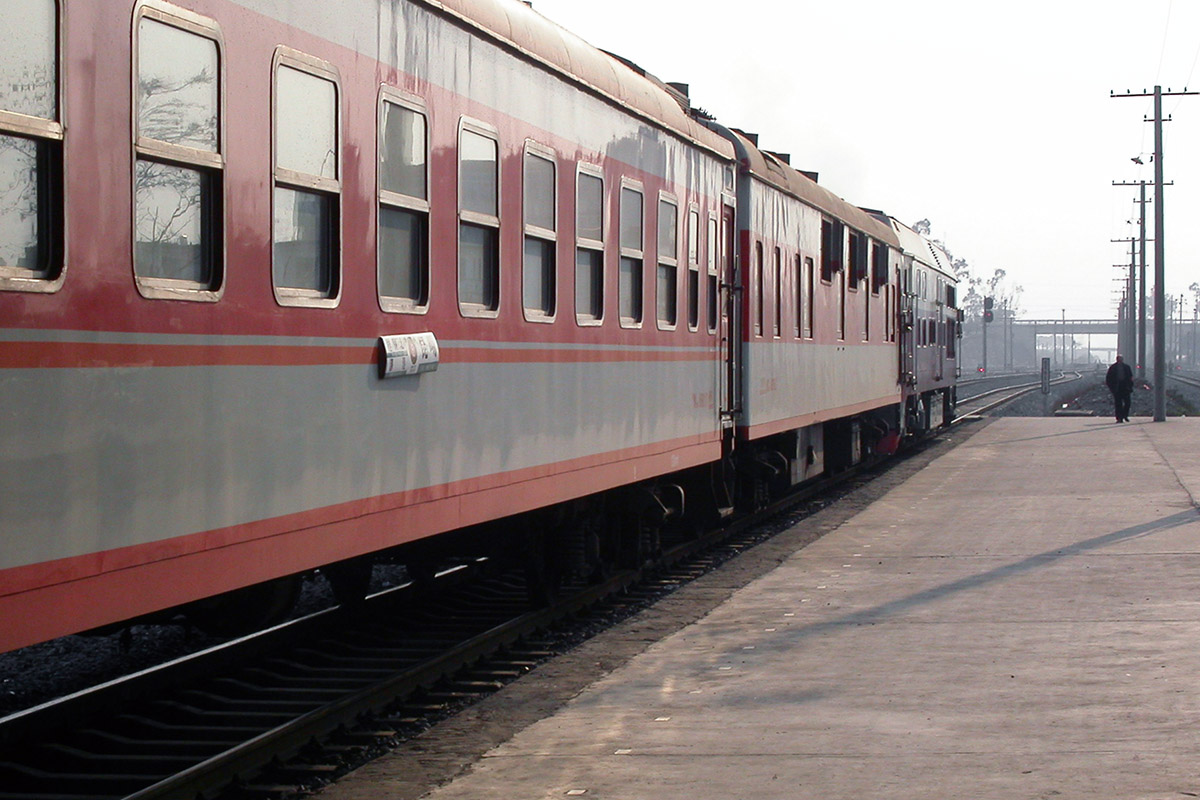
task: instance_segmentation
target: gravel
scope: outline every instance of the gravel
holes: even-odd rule
[[[1054,385],[1049,395],[1034,392],[1002,409],[991,413],[995,416],[1050,416],[1056,413],[1087,414],[1103,417],[1113,417],[1113,403],[1111,395],[1104,383],[1104,371],[1086,373],[1080,378],[1065,384]],[[1166,416],[1200,416],[1200,389],[1172,382],[1166,392]],[[1130,417],[1153,417],[1154,393],[1149,384],[1140,384],[1134,388]]]

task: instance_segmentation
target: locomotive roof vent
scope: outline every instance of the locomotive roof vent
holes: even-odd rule
[[[763,151],[784,164],[791,166],[791,154],[772,151]]]

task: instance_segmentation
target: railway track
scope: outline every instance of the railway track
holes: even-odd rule
[[[957,406],[958,414],[952,424],[961,422],[973,416],[985,414],[1041,389],[1041,379],[1037,381],[1020,383],[979,391],[966,397],[959,397]],[[1061,372],[1049,382],[1053,386],[1072,382],[1082,377],[1080,372]],[[1026,376],[1015,376],[1020,379]]]
[[[1167,376],[1172,380],[1176,381],[1187,386],[1195,388],[1200,388],[1200,377],[1184,374],[1174,373]]]
[[[0,719],[0,800],[144,800],[289,796],[336,771],[346,755],[421,730],[429,717],[499,687],[550,656],[543,634],[562,620],[599,607],[606,617],[665,593],[764,538],[757,528],[763,521],[855,477],[848,472],[696,538],[672,543],[653,566],[623,571],[596,584],[569,586],[553,606],[530,609],[523,571],[499,571],[482,559],[438,576],[443,588],[424,595],[408,584],[376,595],[351,609],[334,608]]]

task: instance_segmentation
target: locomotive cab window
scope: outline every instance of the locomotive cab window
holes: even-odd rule
[[[553,152],[529,143],[524,158],[524,221],[523,292],[525,316],[530,321],[553,321],[556,310],[556,169]]]
[[[273,205],[273,282],[276,299],[282,305],[336,307],[341,289],[340,228],[340,170],[339,95],[337,71],[329,64],[282,47],[277,51],[275,74],[275,157]]]
[[[604,195],[603,179],[598,169],[594,174],[586,165],[580,165],[576,188],[576,242],[575,297],[576,321],[582,325],[599,325],[604,312]]]
[[[620,256],[618,282],[618,310],[622,326],[631,327],[640,326],[643,318],[644,200],[642,190],[629,186],[622,186],[620,196]]]
[[[7,188],[6,201],[0,208],[0,290],[48,292],[56,290],[61,284],[64,263],[63,156],[63,127],[60,116],[59,45],[58,10],[54,0],[8,0],[3,11],[11,30],[20,34],[7,39],[0,53],[0,179]]]
[[[499,144],[495,132],[481,125],[463,122],[459,140],[459,226],[458,249],[458,295],[461,312],[467,316],[496,317],[498,312],[500,299],[499,207]]]
[[[392,312],[424,313],[428,309],[429,276],[428,124],[426,115],[419,104],[406,100],[385,87],[380,109],[379,158],[379,202],[377,280],[381,309]]]
[[[656,304],[658,326],[664,329],[672,329],[677,325],[678,313],[677,303],[678,293],[678,208],[673,198],[660,198],[658,209],[658,226],[657,249],[658,256]]]

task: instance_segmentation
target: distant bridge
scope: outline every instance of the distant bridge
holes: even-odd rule
[[[1047,335],[1110,334],[1115,335],[1120,333],[1119,327],[1121,323],[1117,320],[1077,319],[1044,319],[1040,320],[1014,319],[1009,322],[1013,328],[1031,332],[1036,335],[1042,334]],[[1002,322],[998,320],[993,325]]]

